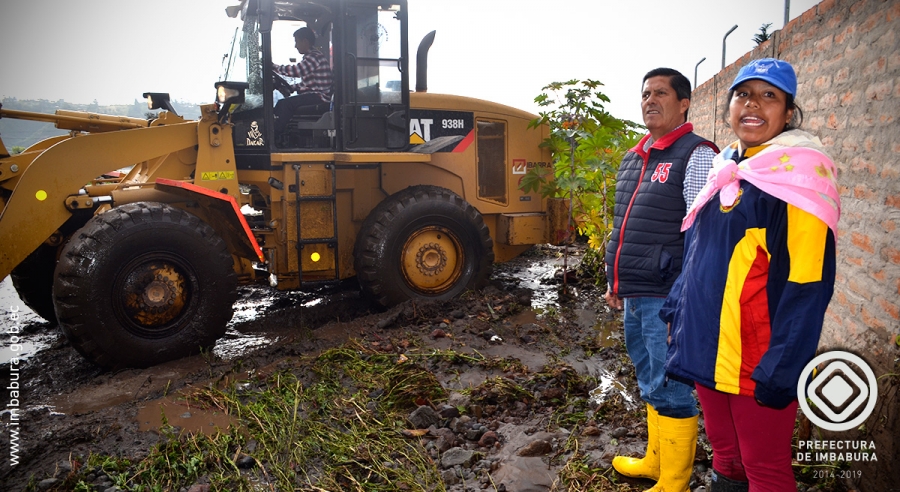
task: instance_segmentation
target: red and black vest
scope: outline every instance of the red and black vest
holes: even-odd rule
[[[615,198],[613,229],[606,253],[607,276],[612,292],[621,297],[665,297],[681,271],[684,248],[684,234],[679,230],[687,209],[683,194],[687,164],[691,155],[698,145],[709,145],[714,151],[719,152],[713,143],[693,133],[691,124],[687,123],[654,142],[646,154],[643,150],[647,136],[625,155],[618,171]]]

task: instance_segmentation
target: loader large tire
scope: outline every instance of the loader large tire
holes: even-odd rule
[[[35,313],[53,325],[57,325],[57,319],[54,309],[52,291],[57,258],[58,246],[42,245],[32,253],[10,273],[11,281],[21,300]]]
[[[406,189],[386,199],[373,210],[362,225],[355,247],[355,269],[363,292],[383,306],[388,307],[412,298],[420,298],[444,300],[485,285],[490,275],[494,257],[490,232],[479,212],[458,195],[448,190],[433,186],[414,186]]]
[[[94,217],[72,237],[63,250],[58,263],[54,288],[56,311],[62,330],[75,348],[88,359],[105,368],[145,367],[194,354],[213,345],[224,333],[233,312],[237,280],[228,248],[212,227],[188,212],[160,203],[134,203],[121,206]]]

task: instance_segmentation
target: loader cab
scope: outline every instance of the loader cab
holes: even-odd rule
[[[242,20],[228,49],[227,66],[221,80],[247,83],[244,102],[232,111],[234,147],[239,168],[257,168],[270,165],[270,153],[348,151],[393,152],[406,150],[409,143],[409,86],[406,0],[318,0],[314,2],[295,0],[244,0],[240,6],[228,10],[229,15]],[[301,27],[310,27],[316,34],[315,48],[329,59],[333,77],[332,97],[320,103],[303,105],[293,111],[283,133],[275,133],[275,106],[281,98],[271,66],[295,64],[304,57],[295,49],[293,33]],[[289,84],[298,83],[300,79],[285,78]]]

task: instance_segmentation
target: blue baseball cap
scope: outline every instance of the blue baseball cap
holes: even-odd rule
[[[767,82],[796,98],[797,82],[796,74],[792,66],[787,61],[770,58],[765,58],[752,61],[747,65],[741,68],[733,83],[730,88],[731,91],[740,84],[748,80],[759,79]]]

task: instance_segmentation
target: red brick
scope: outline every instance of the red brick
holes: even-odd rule
[[[896,208],[900,208],[900,194],[894,194],[896,195],[891,195],[887,197],[885,201],[885,205],[890,206]]]
[[[783,40],[779,44],[777,52],[782,53],[788,51],[791,46],[790,38],[784,30],[782,32],[784,36]]]
[[[879,282],[883,283],[884,282],[886,278],[886,274],[884,270],[880,270],[876,272],[871,272],[871,277]]]
[[[896,230],[896,224],[894,220],[888,219],[887,220],[883,220],[881,223],[881,227],[887,232],[892,232]]]
[[[831,85],[831,78],[829,74],[825,76],[820,76],[815,79],[814,86],[819,90],[823,90],[829,88]]]
[[[817,8],[817,12],[820,16],[823,15],[834,7],[835,1],[833,0],[823,0],[818,4]],[[838,17],[840,16],[835,16]]]
[[[804,12],[800,17],[800,22],[802,26],[810,22],[816,18],[816,9],[812,8]]]
[[[871,200],[875,198],[875,193],[868,186],[860,184],[855,187],[853,194],[855,198],[863,200]]]
[[[875,147],[876,143],[876,141],[874,137],[870,135],[869,137],[868,135],[864,141],[865,152],[872,152]]]
[[[882,252],[889,262],[896,264],[900,264],[900,251],[896,248],[888,246],[888,247],[883,248]]]
[[[837,107],[838,98],[837,94],[831,93],[830,94],[826,94],[820,98],[819,102],[818,109],[825,109]]]
[[[850,122],[851,126],[856,127],[861,126],[865,126],[869,127],[874,126],[875,122],[875,117],[867,113],[855,116],[850,118]]]
[[[830,16],[825,23],[825,28],[832,30],[836,29],[843,21],[842,16]]]
[[[820,139],[824,147],[828,148],[832,148],[834,145],[834,138],[830,136],[825,136]]]
[[[831,113],[828,118],[827,125],[828,128],[836,130],[840,130],[844,128],[846,124],[844,119],[838,118],[835,113]]]
[[[846,40],[853,39],[856,31],[856,24],[851,24],[845,28],[845,29],[838,33],[834,37],[834,44],[843,44]]]
[[[889,302],[883,298],[879,297],[877,300],[886,313],[896,320],[896,319],[900,319],[900,308],[897,304]]]
[[[887,63],[887,59],[883,57],[879,57],[876,61],[870,64],[863,69],[863,75],[867,77],[879,74],[884,74]]]
[[[849,79],[849,75],[850,71],[848,67],[845,67],[838,70],[835,75],[833,80],[835,84],[837,84],[845,82]]]
[[[812,133],[816,133],[823,124],[824,122],[823,118],[818,116],[814,117],[811,117],[806,125]]]
[[[877,24],[878,26],[879,21],[883,19],[884,15],[880,13],[876,13],[869,16],[864,22],[860,24],[859,29],[860,33],[865,33],[871,31]]]
[[[892,53],[896,48],[896,35],[894,29],[890,29],[883,34],[872,44],[882,52]]]
[[[886,80],[888,81],[879,82],[869,85],[866,89],[866,96],[867,100],[872,100],[883,101],[891,92],[893,88],[893,80]]]
[[[855,14],[866,6],[868,2],[865,0],[861,0],[863,1],[859,1],[851,2],[850,11],[853,14]]]
[[[849,306],[849,304],[845,294],[843,292],[839,291],[835,291],[833,298],[838,304],[845,307]]]
[[[892,53],[888,58],[888,70],[891,70],[893,72],[899,68],[900,68],[900,53]],[[900,5],[900,3],[897,4]]]
[[[833,35],[829,35],[819,40],[814,43],[815,49],[818,51],[830,51],[832,47],[833,41]]]
[[[848,288],[853,292],[858,295],[862,297],[867,301],[871,301],[871,292],[867,289],[859,284],[855,279],[850,279],[847,284]]]
[[[895,119],[893,115],[889,114],[881,114],[879,118],[879,123],[883,125],[888,125],[892,123],[893,123],[894,119]]]
[[[869,327],[886,328],[886,325],[881,320],[874,316],[863,306],[861,309],[860,313],[864,324]]]
[[[864,261],[862,258],[854,257],[845,257],[846,261],[851,264],[858,266],[863,266]]]
[[[849,46],[845,49],[843,54],[847,59],[850,64],[854,64],[858,63],[858,60],[865,60],[868,50],[868,46],[864,43],[860,43],[855,46]]]
[[[840,98],[840,105],[845,107],[850,106],[854,103],[857,97],[857,93],[853,91],[848,91]]]
[[[870,254],[874,253],[874,247],[872,246],[871,239],[866,235],[857,232],[853,232],[851,238],[851,242],[860,249]]]
[[[892,2],[893,4],[891,8],[886,12],[886,20],[888,23],[892,22],[896,19],[900,18],[900,3]]]
[[[890,163],[883,168],[880,177],[884,180],[890,182],[894,182],[898,179],[900,179],[900,170],[894,167],[890,167],[894,163]]]
[[[842,141],[842,150],[850,152],[855,152],[858,150],[859,146],[857,142],[855,136],[849,135]]]
[[[894,303],[886,301],[883,297],[878,297],[878,304],[880,304],[882,309],[891,317],[895,319],[900,319],[900,308]]]

